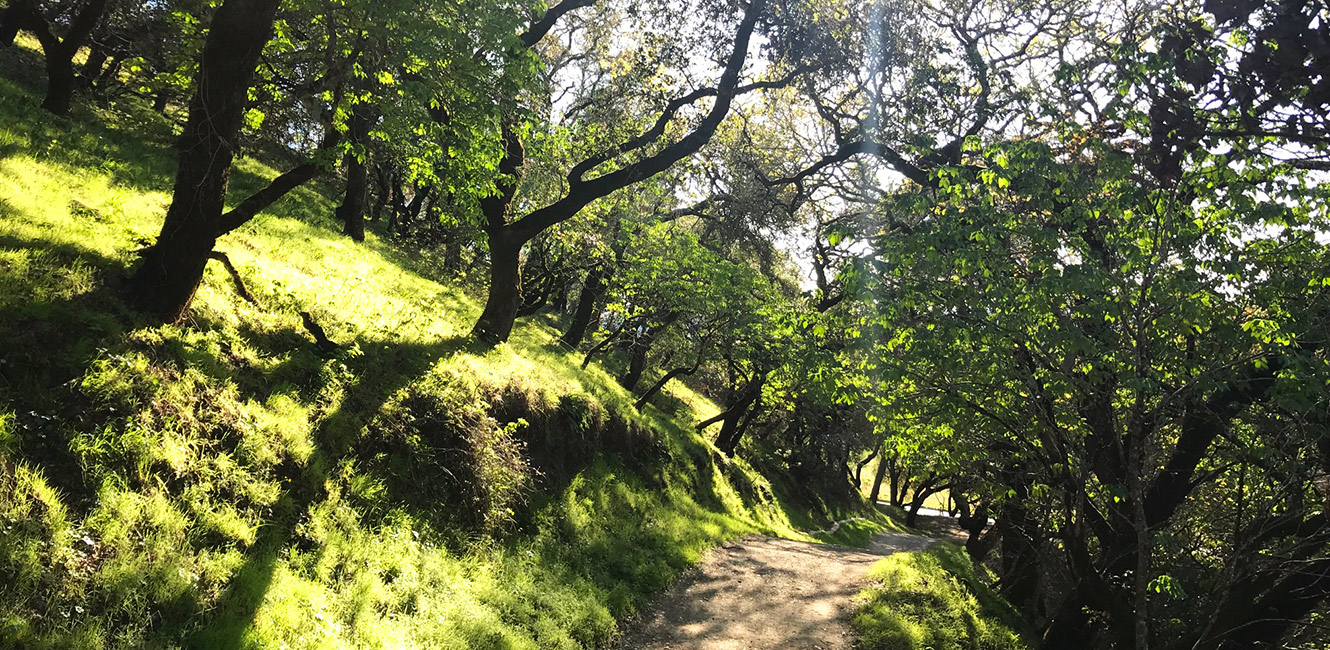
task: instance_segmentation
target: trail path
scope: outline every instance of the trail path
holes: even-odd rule
[[[668,591],[624,637],[619,650],[846,650],[854,646],[849,624],[853,595],[863,588],[864,573],[875,562],[892,553],[925,549],[934,540],[916,535],[889,533],[874,537],[868,548],[862,549],[792,541],[754,535],[720,547]]]

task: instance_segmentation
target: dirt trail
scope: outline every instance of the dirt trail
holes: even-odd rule
[[[849,625],[853,595],[863,588],[863,575],[874,562],[891,553],[924,549],[934,540],[914,535],[889,533],[875,536],[866,550],[754,536],[721,546],[661,597],[627,633],[619,646],[619,650],[847,650],[854,644]]]

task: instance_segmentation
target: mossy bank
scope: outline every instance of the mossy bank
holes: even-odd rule
[[[724,461],[689,426],[716,407],[679,384],[669,387],[671,411],[633,409],[632,400],[608,375],[558,347],[550,323],[527,319],[507,344],[488,351],[470,347],[465,333],[479,311],[473,295],[429,260],[374,237],[356,244],[329,227],[334,203],[316,186],[299,191],[219,244],[254,300],[243,299],[223,265],[211,264],[186,324],[155,326],[124,307],[123,280],[165,212],[173,167],[170,121],[127,100],[106,111],[81,106],[67,121],[38,111],[33,87],[0,77],[0,646],[30,648],[567,648],[603,646],[616,635],[616,623],[717,541],[757,531],[800,537],[766,480],[741,461]],[[276,172],[247,157],[235,169],[233,195],[243,195]],[[325,331],[332,345],[317,346],[303,323],[306,315]],[[10,69],[31,65],[30,49],[5,52]]]

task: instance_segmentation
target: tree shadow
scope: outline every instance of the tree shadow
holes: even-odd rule
[[[208,618],[189,634],[187,646],[225,650],[244,647],[247,634],[252,627],[263,604],[285,551],[299,542],[296,532],[298,524],[310,509],[328,496],[326,489],[332,472],[342,460],[353,454],[357,435],[375,416],[392,395],[424,374],[437,360],[467,347],[471,343],[467,338],[451,337],[427,344],[411,345],[371,345],[363,355],[343,359],[362,380],[354,384],[337,409],[324,418],[315,435],[315,451],[301,467],[287,466],[284,491],[242,565],[236,572]]]
[[[227,352],[229,345],[186,345],[183,338],[148,334],[146,343],[129,335],[137,330],[151,330],[154,324],[127,307],[123,299],[126,262],[71,243],[59,243],[7,233],[0,236],[0,249],[18,252],[13,264],[0,263],[0,411],[14,412],[17,446],[4,450],[41,473],[61,495],[74,521],[82,520],[96,504],[99,479],[85,474],[84,459],[72,450],[75,437],[122,420],[126,414],[109,412],[81,388],[81,381],[99,359],[126,354],[165,339],[147,355],[157,364],[170,364],[208,376],[216,386],[234,385],[240,398],[263,401],[289,383],[301,384],[301,401],[310,406],[331,380],[323,370],[335,366],[350,380],[332,411],[318,416],[313,452],[303,463],[287,458],[274,469],[281,493],[219,598],[195,592],[153,604],[153,627],[165,636],[186,635],[194,647],[241,648],[288,548],[300,543],[296,528],[312,507],[328,496],[324,489],[332,471],[352,451],[358,435],[396,392],[428,371],[438,360],[469,346],[468,338],[453,337],[418,343],[375,341],[347,341],[330,359],[301,330],[298,318],[267,327],[244,321],[237,327],[196,314],[186,329],[220,333],[220,339],[284,360],[262,368],[246,368]],[[166,467],[153,466],[148,478],[175,496],[190,486]],[[204,535],[188,549],[192,553],[233,549],[234,541]],[[210,444],[236,445],[226,432],[209,433]],[[144,564],[143,579],[149,581],[160,566]],[[0,199],[0,215],[14,210]]]

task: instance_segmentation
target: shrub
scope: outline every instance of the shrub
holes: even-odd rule
[[[450,373],[434,372],[398,392],[371,423],[360,452],[384,470],[388,486],[396,497],[425,511],[438,511],[451,524],[488,533],[498,532],[510,522],[532,484],[532,475],[516,433],[527,424],[521,418],[503,425],[489,414],[489,404],[475,386]]]

